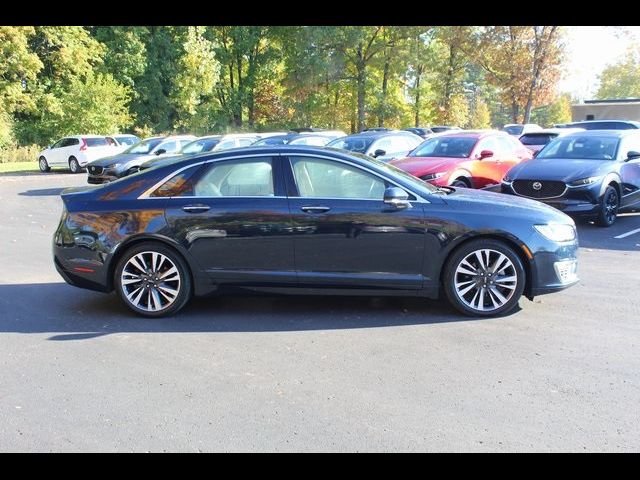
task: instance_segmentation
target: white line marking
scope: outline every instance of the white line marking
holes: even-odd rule
[[[616,239],[621,239],[634,234],[636,233],[640,233],[640,228],[639,228],[637,229],[636,229],[614,237]]]

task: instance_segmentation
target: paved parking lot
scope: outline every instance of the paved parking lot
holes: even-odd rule
[[[640,443],[640,214],[623,215],[610,230],[579,223],[581,284],[562,293],[521,301],[519,311],[507,317],[481,320],[461,317],[443,303],[411,299],[343,297],[265,296],[198,299],[175,318],[151,320],[134,316],[114,297],[67,286],[52,267],[51,241],[62,207],[58,194],[65,187],[86,184],[85,174],[0,175],[0,378],[0,451],[558,451],[639,451]]]

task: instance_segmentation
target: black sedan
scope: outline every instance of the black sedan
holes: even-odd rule
[[[286,146],[249,148],[201,154],[167,165],[143,171],[108,184],[67,189],[62,194],[64,210],[53,240],[54,264],[64,279],[71,285],[106,292],[115,290],[125,304],[140,315],[155,316],[174,314],[193,296],[237,289],[306,294],[397,295],[437,298],[442,290],[457,309],[469,315],[490,316],[512,311],[523,294],[529,298],[563,289],[577,283],[577,241],[574,220],[557,210],[534,201],[474,190],[434,187],[394,167],[362,155],[327,148]]]
[[[534,159],[520,163],[507,172],[502,182],[502,192],[537,199],[569,214],[595,219],[598,224],[605,227],[613,224],[619,212],[640,207],[640,131],[635,130],[595,130],[574,133],[554,139],[542,149]]]

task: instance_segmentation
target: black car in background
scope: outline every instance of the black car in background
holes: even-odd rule
[[[542,201],[569,214],[594,218],[600,226],[610,226],[615,222],[618,213],[640,206],[640,130],[591,130],[571,134],[554,139],[543,148],[534,159],[518,164],[507,172],[501,184],[502,192]]]
[[[561,125],[561,128],[582,128],[586,130],[617,130],[640,129],[640,122],[624,120],[589,120],[583,121],[573,122]]]
[[[54,264],[64,279],[72,285],[104,292],[116,291],[123,302],[135,312],[152,317],[177,313],[193,296],[239,289],[284,293],[366,295],[401,295],[436,299],[443,290],[451,303],[464,314],[487,316],[511,312],[523,294],[529,298],[563,289],[576,283],[577,243],[574,220],[558,211],[534,201],[469,189],[437,188],[391,166],[367,157],[327,147],[260,147],[199,154],[168,165],[143,171],[108,184],[67,189],[61,193],[64,207],[53,241]]]
[[[423,139],[413,133],[401,130],[372,130],[346,136],[335,140],[327,144],[327,147],[331,147],[370,156],[374,158],[379,157],[387,157],[386,160],[390,161],[396,156],[400,157],[405,156],[420,144],[422,143]]]

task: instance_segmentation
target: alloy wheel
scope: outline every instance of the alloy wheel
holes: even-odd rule
[[[180,272],[174,262],[167,256],[155,251],[143,251],[134,255],[127,261],[122,270],[120,281],[122,290],[127,301],[137,309],[148,312],[161,312],[171,307],[179,296],[182,283]]]
[[[467,307],[480,312],[491,312],[504,306],[512,297],[518,286],[518,276],[514,264],[507,256],[500,252],[492,249],[481,249],[473,251],[464,257],[457,266],[454,275],[454,287],[456,295]]]
[[[605,211],[604,214],[607,224],[613,224],[617,216],[618,206],[618,196],[616,191],[612,189],[605,198],[604,203],[604,207]]]

